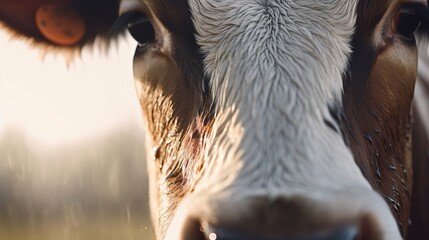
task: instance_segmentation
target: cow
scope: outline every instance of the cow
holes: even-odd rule
[[[116,39],[126,27],[139,44],[134,56],[134,72],[136,89],[145,118],[152,217],[158,239],[200,240],[267,239],[383,239],[423,238],[429,236],[427,228],[410,226],[425,226],[425,213],[421,214],[419,205],[426,204],[420,197],[412,197],[413,171],[412,144],[421,150],[414,157],[414,168],[427,167],[427,135],[420,136],[412,143],[412,122],[411,109],[416,79],[418,49],[415,35],[425,44],[429,15],[426,1],[419,0],[96,0],[0,0],[0,20],[6,29],[45,51],[73,52],[100,39],[107,45]],[[417,192],[426,194],[428,177],[420,173]],[[417,121],[416,126],[425,126],[425,122]]]

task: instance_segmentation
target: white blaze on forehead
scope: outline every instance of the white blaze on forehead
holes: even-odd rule
[[[282,194],[299,191],[309,185],[324,185],[338,187],[353,183],[369,186],[362,176],[341,136],[327,127],[323,119],[331,119],[328,110],[328,106],[335,103],[341,106],[342,77],[347,67],[348,58],[351,52],[350,46],[355,24],[357,0],[188,0],[197,33],[197,40],[205,57],[205,70],[211,75],[210,84],[217,113],[212,135],[209,140],[206,156],[209,160],[206,167],[210,173],[205,175],[199,185],[213,186],[214,181],[219,188],[242,185],[253,186],[252,190],[273,194]]]

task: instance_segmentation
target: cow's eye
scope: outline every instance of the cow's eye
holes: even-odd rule
[[[413,40],[414,38],[414,33],[416,32],[420,25],[422,21],[422,17],[414,10],[413,6],[408,5],[404,5],[398,12],[396,18],[396,25],[395,30],[396,33],[401,35],[404,39],[405,40]]]
[[[128,30],[132,37],[141,45],[142,45],[146,44],[155,40],[155,31],[150,21],[144,14],[140,13],[133,13],[130,17],[128,21]]]

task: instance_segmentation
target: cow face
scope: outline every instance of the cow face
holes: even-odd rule
[[[152,154],[149,159],[153,216],[160,237],[174,238],[189,239],[198,234],[202,223],[207,234],[225,231],[230,235],[293,236],[349,225],[359,226],[363,238],[398,238],[397,227],[383,201],[371,188],[378,190],[389,203],[403,233],[407,233],[411,179],[409,143],[409,115],[416,70],[416,49],[413,35],[420,23],[419,12],[424,6],[422,1],[293,1],[189,1],[147,2],[140,7],[154,27],[154,38],[137,49],[135,61],[136,82],[150,135]]]
[[[67,1],[66,5],[80,13],[89,29],[78,45],[90,41],[116,19],[115,10],[120,12],[119,22],[126,20],[131,33],[140,43],[135,53],[134,70],[137,90],[145,117],[149,153],[148,162],[150,178],[152,216],[160,239],[381,239],[399,239],[408,233],[411,164],[409,144],[410,108],[416,74],[417,54],[414,34],[427,10],[423,0],[271,0],[121,0],[102,4],[97,1]],[[16,18],[1,9],[26,7],[14,3],[4,4],[0,10],[0,18],[19,32],[41,39],[45,39],[25,16]],[[48,1],[35,1],[26,11],[32,12]],[[105,6],[106,11],[88,7],[98,4]]]

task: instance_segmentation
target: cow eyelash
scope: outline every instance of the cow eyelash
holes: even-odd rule
[[[129,24],[130,19],[134,13],[135,12],[128,12],[119,16],[118,18],[109,29],[108,34],[111,36],[115,36],[119,35],[123,33],[127,30],[128,22]]]
[[[121,15],[113,25],[108,34],[115,35],[121,33],[127,30],[133,38],[137,41],[139,45],[143,45],[149,42],[154,41],[155,37],[155,31],[149,19],[143,13],[137,12],[128,12]]]
[[[429,10],[427,6],[421,3],[404,3],[400,8],[397,13],[395,17],[394,24],[393,28],[395,33],[399,34],[403,40],[408,41],[414,41],[414,35],[419,29],[423,29],[425,31],[429,30],[426,26],[429,26]]]

